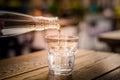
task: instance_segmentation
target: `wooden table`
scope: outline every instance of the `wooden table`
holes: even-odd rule
[[[110,46],[111,50],[111,51],[116,52],[116,49],[119,48],[120,48],[120,30],[116,30],[116,31],[107,32],[102,34],[99,36],[99,40],[105,42]]]
[[[75,64],[73,72],[71,75],[65,75],[57,76],[49,74],[49,70],[47,66],[47,53],[44,49],[43,51],[40,51],[30,54],[12,58],[3,60],[0,61],[0,80],[120,80],[120,54],[114,53],[100,52],[94,51],[78,50],[75,55]]]

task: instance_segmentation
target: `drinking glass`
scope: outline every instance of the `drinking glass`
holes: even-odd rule
[[[75,55],[74,55],[77,49],[77,45],[78,37],[74,36],[58,35],[50,35],[46,37],[46,40],[48,52],[48,64],[50,72],[51,73],[57,75],[62,75],[71,74],[73,70],[74,61],[75,59]]]

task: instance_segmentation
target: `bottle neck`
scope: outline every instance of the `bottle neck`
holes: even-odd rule
[[[36,26],[36,31],[40,30],[51,29],[59,29],[60,27],[58,23],[58,18],[56,17],[48,17],[50,18],[44,17],[34,17],[34,19]]]

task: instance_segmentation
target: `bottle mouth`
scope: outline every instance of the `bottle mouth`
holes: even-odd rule
[[[55,20],[55,23],[58,19],[58,17],[48,17],[36,16],[38,17],[33,17],[33,20],[36,22],[40,22],[42,20],[43,21],[45,21],[52,22],[50,21],[54,22]]]
[[[51,20],[58,20],[58,17],[46,17],[38,16],[34,16],[36,17],[32,17],[39,20],[39,19],[42,20],[40,19]]]
[[[38,17],[33,17],[34,20],[37,26],[36,27],[36,31],[40,30],[49,29],[59,29],[60,27],[58,23],[58,17],[48,17],[36,16]]]

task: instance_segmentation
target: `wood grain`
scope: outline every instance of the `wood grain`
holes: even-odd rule
[[[57,76],[49,74],[49,70],[47,66],[47,52],[45,51],[40,52],[36,52],[36,53],[19,57],[6,60],[2,61],[0,61],[0,73],[4,71],[8,72],[3,74],[6,74],[1,76],[0,75],[0,79],[9,80],[99,80],[100,77],[100,80],[107,80],[107,75],[108,76],[114,77],[115,76],[120,76],[120,74],[118,74],[120,70],[119,69],[115,70],[114,71],[115,68],[120,66],[120,54],[111,53],[103,52],[91,51],[83,50],[79,50],[75,55],[75,64],[74,69],[72,75],[61,76]],[[119,80],[119,77],[115,77],[117,78],[113,78],[113,80]],[[23,65],[24,62],[27,62],[26,61],[31,63],[29,64],[25,64]],[[7,71],[11,69],[15,70],[14,72]],[[9,69],[8,69],[11,63],[12,65],[13,66]],[[110,71],[112,70],[113,70],[113,71],[107,74],[104,73],[106,73]],[[6,65],[8,64],[8,67],[3,65],[7,64]],[[2,70],[4,66],[6,69]],[[20,69],[19,71],[18,68],[15,67],[19,67]],[[26,68],[21,68],[23,66]],[[115,74],[112,76],[110,75]],[[106,75],[104,75],[101,74],[105,74]],[[18,66],[15,65],[17,64]],[[103,75],[102,76],[101,76],[99,75]],[[110,78],[108,79],[109,80],[110,80]],[[39,66],[38,64],[39,62]],[[37,65],[34,65],[35,64]],[[2,69],[1,68],[2,66]],[[13,68],[14,66],[14,69]],[[16,72],[18,73],[15,73]]]
[[[44,59],[47,59],[47,52],[45,51],[40,51],[42,52],[38,52],[27,55],[25,55],[18,57],[9,59],[3,60],[0,61],[0,79],[2,79],[8,77],[9,77],[23,73],[28,72],[35,69],[39,69],[39,68],[47,66],[47,60]]]
[[[109,73],[101,77],[96,79],[97,80],[120,80],[120,66],[119,68],[113,71],[112,71]]]

